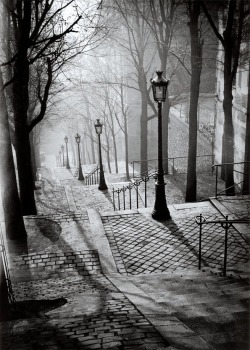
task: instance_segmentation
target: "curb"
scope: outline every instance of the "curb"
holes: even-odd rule
[[[88,209],[87,211],[89,218],[89,219],[91,226],[93,240],[96,248],[98,252],[101,265],[103,273],[105,274],[112,273],[118,273],[118,272],[114,258],[110,247],[109,242],[106,236],[104,228],[102,223],[100,214],[94,209]]]
[[[105,275],[115,287],[127,297],[130,301],[156,329],[161,335],[172,347],[171,349],[179,349],[201,350],[199,349],[208,350],[213,350],[214,348],[206,342],[203,338],[199,336],[176,317],[169,315],[169,310],[165,307],[160,305],[137,287],[124,276],[118,275]]]

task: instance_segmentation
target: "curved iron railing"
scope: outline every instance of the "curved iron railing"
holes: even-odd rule
[[[224,220],[207,220],[201,213],[198,217],[197,215],[195,219],[196,222],[199,226],[199,246],[198,263],[198,267],[199,271],[201,269],[202,255],[202,235],[203,225],[214,225],[220,224],[223,229],[225,230],[224,243],[224,248],[223,267],[223,275],[226,276],[227,266],[228,244],[228,236],[229,230],[233,225],[234,224],[250,224],[250,219],[243,218],[239,219],[228,219],[228,215],[226,215]],[[242,248],[246,250],[246,249],[243,245]],[[205,246],[205,251],[207,251],[207,249]]]
[[[84,184],[87,185],[94,185],[99,183],[99,169],[100,169],[98,165],[97,167],[93,169],[90,173],[85,176]]]
[[[244,173],[244,172],[239,170],[233,169],[233,173],[236,173],[241,174],[243,179],[240,181],[239,181],[233,185],[222,190],[218,192],[218,184],[219,172],[219,168],[222,169],[222,168],[227,166],[228,165],[233,166],[249,164],[250,162],[250,161],[246,161],[247,162],[224,163],[219,164],[215,164],[212,166],[212,170],[213,172],[215,168],[216,179],[215,188],[215,198],[217,198],[220,194],[224,194],[225,195],[227,191],[228,190],[232,188],[237,188],[237,187],[241,189],[241,186],[245,180],[245,178],[249,178],[250,176],[250,174],[248,173]]]
[[[128,209],[132,209],[133,204],[132,199],[132,192],[134,189],[135,193],[135,202],[137,210],[139,207],[139,201],[140,197],[139,188],[142,183],[144,183],[144,206],[146,209],[147,205],[147,184],[149,180],[153,178],[156,179],[157,177],[157,172],[156,172],[149,174],[145,174],[145,175],[138,178],[133,178],[129,184],[116,189],[112,187],[113,203],[114,210],[121,210],[121,208],[124,210]],[[128,194],[127,199],[126,197],[126,193]]]
[[[1,230],[0,231],[0,249],[1,249],[0,253],[2,257],[3,266],[4,270],[5,277],[8,293],[8,298],[11,309],[10,311],[12,311],[16,310],[16,302],[13,291],[12,286],[9,269],[7,256],[4,241],[3,236]]]

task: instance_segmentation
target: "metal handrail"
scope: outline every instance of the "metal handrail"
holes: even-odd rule
[[[147,182],[152,178],[157,178],[157,172],[154,172],[150,174],[147,174],[139,178],[135,178],[131,180],[129,184],[116,189],[112,188],[113,202],[113,206],[114,210],[121,210],[121,206],[125,211],[126,207],[126,192],[128,189],[129,197],[129,209],[132,209],[132,189],[135,189],[136,193],[136,207],[138,210],[139,206],[139,187],[144,181],[144,188],[145,192],[144,197],[144,203],[145,209],[147,206]],[[118,205],[116,208],[115,193],[117,194],[117,201]],[[121,205],[121,201],[120,194],[121,192],[122,194],[123,205]]]
[[[6,282],[8,293],[8,298],[11,308],[15,310],[16,308],[16,301],[15,299],[11,281],[9,269],[8,260],[6,252],[6,250],[3,237],[1,230],[0,231],[0,253],[2,256],[2,258],[4,270]]]
[[[208,221],[201,213],[198,217],[197,215],[195,219],[196,222],[199,226],[199,249],[198,268],[200,271],[201,267],[202,247],[202,225],[207,224],[220,224],[223,229],[224,227],[225,231],[224,252],[224,260],[223,271],[223,275],[226,276],[227,264],[227,256],[228,236],[228,232],[229,228],[233,226],[233,224],[245,223],[250,224],[250,220],[248,219],[228,219],[228,215],[225,216],[225,220],[210,220]]]
[[[213,164],[212,166],[212,170],[213,172],[215,168],[216,177],[215,188],[215,198],[217,198],[220,194],[224,193],[228,190],[236,187],[244,182],[244,178],[242,181],[235,183],[234,184],[234,185],[228,187],[223,190],[218,192],[218,168],[224,166],[231,165],[248,164],[250,163],[250,161],[245,161],[243,162],[227,163]],[[243,175],[244,176],[250,176],[250,174],[242,172],[238,170],[234,170],[232,171]]]
[[[97,167],[93,169],[90,173],[85,176],[84,184],[86,185],[90,185],[97,184],[99,181],[99,166],[97,166]]]

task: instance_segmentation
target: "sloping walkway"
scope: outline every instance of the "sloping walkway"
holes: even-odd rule
[[[108,191],[104,192],[98,191],[97,186],[86,187],[69,176],[69,172],[62,168],[55,171],[44,169],[44,180],[37,192],[39,216],[25,218],[28,232],[27,244],[20,245],[8,244],[8,250],[14,294],[19,312],[17,319],[1,324],[3,349],[187,349],[249,349],[248,325],[249,315],[249,281],[246,274],[241,274],[241,266],[248,266],[247,246],[235,229],[231,233],[229,261],[231,266],[229,276],[222,277],[221,271],[223,232],[214,228],[204,234],[206,245],[203,249],[202,271],[198,271],[197,252],[197,238],[198,228],[194,218],[201,213],[211,217],[221,217],[221,213],[209,202],[168,206],[172,216],[172,221],[164,223],[155,222],[151,217],[152,208],[133,211],[114,212]]]

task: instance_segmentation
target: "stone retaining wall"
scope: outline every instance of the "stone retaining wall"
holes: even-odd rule
[[[14,257],[11,261],[10,271],[14,278],[20,279],[25,278],[25,276],[31,275],[33,279],[38,279],[45,274],[49,277],[52,275],[60,275],[60,277],[63,272],[66,275],[76,273],[80,275],[88,275],[93,274],[102,273],[99,259],[98,252],[94,250],[87,251],[76,251],[56,253],[47,253],[43,252],[39,253],[31,253],[26,255],[22,255],[18,257]]]

